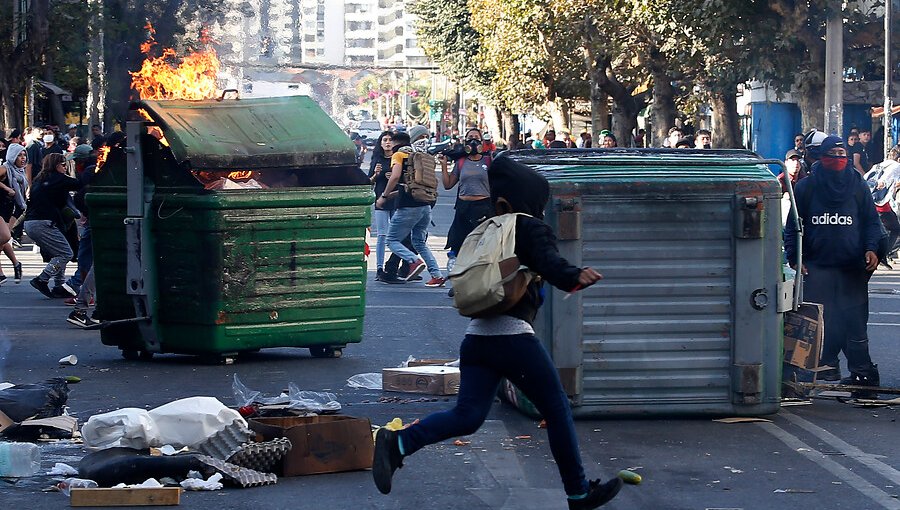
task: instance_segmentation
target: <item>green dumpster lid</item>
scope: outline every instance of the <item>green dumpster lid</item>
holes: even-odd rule
[[[181,100],[159,101],[144,100],[138,103],[161,128],[177,160],[190,162],[192,168],[207,170],[230,170],[272,168],[291,168],[356,164],[355,147],[348,137],[311,98],[304,96],[192,101]]]
[[[511,158],[534,167],[540,171],[551,181],[635,180],[640,181],[677,179],[681,181],[692,180],[708,182],[733,179],[775,181],[775,176],[767,165],[767,161],[750,151],[742,150],[674,149],[623,149],[563,149],[511,151],[507,153]]]

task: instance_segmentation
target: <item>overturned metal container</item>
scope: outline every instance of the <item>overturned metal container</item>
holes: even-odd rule
[[[133,120],[127,123],[127,141],[109,152],[87,196],[94,245],[97,288],[97,311],[103,344],[118,346],[126,357],[151,357],[155,352],[206,355],[217,358],[272,347],[307,347],[315,356],[339,356],[344,345],[361,341],[365,300],[365,240],[373,194],[356,161],[353,143],[309,97],[294,97],[213,101],[146,101],[133,105]]]
[[[551,197],[545,218],[557,234],[561,254],[576,266],[591,266],[603,274],[602,282],[571,295],[549,287],[536,329],[537,336],[545,342],[571,399],[575,416],[690,414],[759,415],[777,412],[780,404],[782,353],[782,312],[793,307],[800,297],[782,276],[781,187],[764,160],[747,151],[633,150],[596,150],[520,151],[510,156],[541,171],[551,183]],[[525,409],[528,401],[513,398]]]

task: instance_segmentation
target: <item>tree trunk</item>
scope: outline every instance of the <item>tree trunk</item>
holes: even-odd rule
[[[804,80],[797,84],[797,95],[798,105],[801,112],[803,133],[813,128],[824,130],[824,119],[825,115],[824,106],[824,84],[816,80]]]
[[[501,109],[501,115],[503,126],[503,134],[510,149],[520,148],[523,144],[521,138],[519,117],[506,109]]]
[[[554,129],[558,134],[562,132],[569,132],[570,120],[570,111],[567,103],[561,98],[557,97],[556,99],[547,102],[547,106],[550,112],[552,122]]]
[[[736,90],[730,87],[728,91],[711,91],[710,96],[710,102],[712,110],[712,147],[717,148],[739,148],[743,146],[740,134],[739,118],[736,103]]]
[[[102,0],[90,0],[92,7],[97,13],[98,22],[89,26],[90,38],[88,64],[88,90],[87,105],[88,125],[102,124],[105,109],[106,97],[106,88],[104,68],[104,46],[103,9],[99,4]]]
[[[612,109],[612,130],[616,138],[619,147],[633,147],[634,143],[634,138],[633,133],[637,126],[637,116],[639,109],[636,102],[631,95],[627,99],[621,102],[614,102]]]
[[[489,132],[493,138],[495,142],[502,138],[502,129],[501,127],[499,110],[495,105],[487,104],[484,108],[484,122],[487,132]]]
[[[597,84],[592,76],[590,89],[591,107],[591,133],[592,147],[600,147],[600,132],[605,129],[609,129],[609,113],[608,96]]]
[[[675,90],[671,83],[671,79],[665,72],[655,72],[653,75],[653,87],[652,91],[653,99],[651,122],[652,136],[652,140],[644,140],[647,147],[661,145],[662,141],[666,139],[668,135],[668,130],[675,125],[675,120],[677,112],[675,104]],[[649,132],[644,136],[650,136]]]

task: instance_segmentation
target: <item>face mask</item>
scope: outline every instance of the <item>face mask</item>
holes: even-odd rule
[[[711,144],[704,144],[703,147],[703,149],[711,149]]]
[[[845,169],[847,165],[848,160],[847,156],[839,157],[824,155],[820,160],[822,167],[828,170],[835,171],[840,171]]]
[[[483,150],[482,143],[478,140],[473,139],[467,141],[465,149],[468,154],[480,154]]]
[[[43,141],[46,143],[52,143],[54,140],[54,135],[50,134],[46,134],[48,135],[43,135]]]

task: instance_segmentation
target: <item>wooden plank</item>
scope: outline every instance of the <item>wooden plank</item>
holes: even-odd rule
[[[141,506],[172,506],[179,505],[182,489],[178,487],[162,487],[160,488],[122,488],[118,489],[110,488],[73,488],[70,493],[70,506],[75,507]]]

